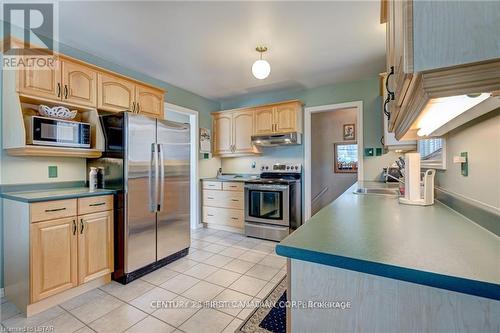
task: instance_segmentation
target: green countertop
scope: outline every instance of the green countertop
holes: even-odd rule
[[[27,191],[13,192],[9,192],[1,193],[1,198],[7,199],[31,203],[32,202],[37,202],[53,200],[59,200],[75,198],[82,197],[87,197],[111,194],[113,194],[117,191],[110,189],[97,189],[91,192],[88,187],[76,187],[72,188],[66,188],[48,189]]]
[[[277,245],[276,252],[280,255],[288,257],[402,280],[494,299],[500,299],[500,238],[458,213],[437,201],[430,207],[400,205],[397,198],[374,195],[359,195],[352,193],[359,187],[385,187],[384,183],[361,182],[354,185],[333,202],[324,208],[298,229]]]

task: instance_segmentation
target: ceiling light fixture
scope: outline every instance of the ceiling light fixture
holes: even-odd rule
[[[260,59],[254,62],[252,66],[252,73],[256,78],[261,80],[266,78],[269,76],[271,69],[270,65],[267,61],[262,59],[262,54],[268,50],[267,47],[263,46],[257,46],[256,51],[260,53]]]

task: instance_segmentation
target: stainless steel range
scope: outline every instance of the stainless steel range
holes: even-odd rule
[[[301,180],[302,166],[299,164],[282,164],[278,163],[271,165],[265,165],[261,167],[262,172],[259,179],[252,180],[245,183],[245,233],[247,236],[272,240],[279,241],[286,237],[290,232],[299,227],[302,223]]]

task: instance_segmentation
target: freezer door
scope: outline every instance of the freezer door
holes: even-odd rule
[[[157,135],[157,140],[159,149],[160,163],[160,188],[157,221],[157,261],[186,248],[190,247],[190,130],[189,125],[173,122],[158,120]]]
[[[155,168],[155,163],[158,159],[156,140],[156,120],[143,116],[127,113],[126,141],[125,186],[126,195],[125,216],[125,273],[129,273],[156,261],[156,211],[155,189],[154,185],[158,168]]]

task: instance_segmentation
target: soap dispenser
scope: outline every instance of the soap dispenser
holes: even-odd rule
[[[434,204],[434,182],[435,170],[433,169],[426,170],[424,176],[422,183],[423,187],[422,189],[420,178],[420,153],[407,153],[405,156],[405,196],[398,199],[401,204],[426,206]]]

